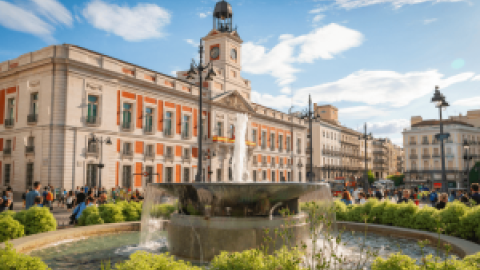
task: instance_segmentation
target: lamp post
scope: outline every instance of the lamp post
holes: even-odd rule
[[[202,100],[203,94],[202,92],[203,88],[203,84],[202,79],[203,71],[209,69],[206,78],[205,76],[205,81],[212,81],[213,79],[212,77],[217,75],[214,71],[212,61],[205,65],[203,62],[204,46],[203,48],[202,40],[200,40],[199,51],[200,59],[197,65],[192,58],[192,62],[186,78],[187,80],[194,79],[194,75],[199,74],[199,113],[198,120],[200,128],[198,139],[198,143],[197,174],[195,180],[197,182],[202,182],[202,168],[203,153],[202,149],[203,131],[203,122],[202,115],[203,117]]]
[[[438,85],[437,87],[436,85],[434,95],[431,100],[431,101],[435,103],[437,108],[439,108],[439,115],[440,119],[439,123],[440,127],[440,133],[436,134],[435,136],[437,140],[440,140],[441,146],[441,155],[442,177],[442,190],[443,192],[447,192],[448,190],[446,177],[445,166],[444,140],[447,139],[451,135],[448,133],[444,133],[443,130],[442,114],[442,110],[444,110],[450,105],[445,101],[445,97],[444,95],[440,93]]]
[[[99,189],[101,189],[102,185],[101,177],[102,175],[100,170],[104,168],[104,164],[102,163],[103,157],[103,143],[105,143],[108,145],[112,145],[112,143],[109,136],[104,141],[103,137],[98,138],[93,134],[92,133],[92,137],[89,141],[96,144],[100,143],[101,146],[100,151],[101,149],[100,156],[100,161],[98,165],[97,166],[99,170]]]
[[[365,192],[368,192],[368,189],[370,185],[368,181],[368,171],[367,152],[367,141],[372,139],[372,135],[371,133],[367,134],[367,125],[365,122],[364,127],[364,134],[360,136],[359,135],[359,140],[364,140],[364,148],[365,156],[364,161],[365,165],[364,176],[364,182],[363,184],[366,189]]]
[[[311,99],[311,95],[309,93],[309,105],[308,110],[304,111],[301,115],[302,120],[303,119],[308,119],[309,121],[309,130],[310,146],[309,144],[310,158],[309,167],[310,171],[309,178],[309,182],[313,182],[313,175],[314,177],[313,168],[313,144],[312,125],[312,121],[317,119],[321,119],[319,115],[315,116],[313,111],[311,107],[312,103]]]
[[[469,151],[469,144],[467,140],[464,140],[463,145],[464,150],[465,148],[465,152],[464,159],[467,165],[466,170],[464,174],[465,174],[466,179],[464,179],[464,183],[465,183],[467,188],[468,188],[469,182],[470,169],[469,167],[470,159],[472,159],[472,158],[469,154],[468,149]]]

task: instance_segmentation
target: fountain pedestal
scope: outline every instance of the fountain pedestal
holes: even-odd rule
[[[302,242],[306,242],[309,232],[309,225],[306,221],[306,214],[298,214],[294,216],[286,217],[275,217],[271,220],[267,217],[210,217],[174,214],[171,218],[168,228],[168,236],[169,252],[179,258],[194,261],[210,261],[222,251],[235,252],[239,252],[250,249],[261,248],[268,245],[268,249],[270,253],[280,248],[284,245],[283,239],[279,235],[275,236],[276,229],[280,232],[285,230],[289,230],[290,239],[286,243],[288,247],[300,246]],[[271,242],[265,241],[267,236],[274,240]]]

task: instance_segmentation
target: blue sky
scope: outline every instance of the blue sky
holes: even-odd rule
[[[375,136],[388,137],[400,144],[402,129],[408,126],[410,117],[417,114],[425,118],[436,118],[438,112],[430,102],[435,85],[439,85],[452,106],[446,111],[447,115],[465,114],[467,110],[480,109],[480,0],[231,0],[235,24],[244,43],[243,50],[243,77],[252,80],[253,101],[285,111],[293,104],[296,110],[304,108],[311,92],[314,102],[321,104],[333,104],[339,108],[341,123],[356,129],[367,121]],[[216,0],[137,1],[97,0],[76,1],[38,0],[0,1],[0,62],[52,44],[71,43],[167,74],[187,68],[191,58],[196,57],[198,40],[212,28],[211,12]]]

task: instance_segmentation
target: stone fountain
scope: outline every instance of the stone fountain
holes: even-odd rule
[[[288,230],[291,236],[287,244],[291,247],[300,244],[308,239],[311,226],[308,218],[308,214],[301,211],[301,204],[308,202],[317,202],[321,207],[318,212],[324,215],[333,204],[330,188],[327,184],[288,182],[279,183],[263,182],[252,182],[248,179],[245,139],[246,126],[248,119],[247,115],[238,114],[235,133],[235,145],[232,165],[233,173],[233,181],[210,183],[155,183],[148,186],[143,207],[142,222],[142,244],[146,245],[156,237],[166,237],[168,251],[180,259],[202,262],[207,262],[211,260],[222,251],[235,252],[265,246],[271,251],[279,248],[285,243],[281,241],[265,241],[266,237],[271,237],[275,240],[275,230]],[[284,209],[288,209],[289,215],[281,215]],[[329,218],[334,219],[334,215]]]

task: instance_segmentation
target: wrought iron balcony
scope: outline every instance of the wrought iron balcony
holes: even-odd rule
[[[144,128],[144,132],[148,134],[152,134],[153,132],[153,125],[145,125]]]
[[[182,160],[185,161],[190,161],[191,160],[191,156],[190,153],[184,153],[182,156]]]
[[[88,157],[91,156],[97,157],[99,154],[99,149],[97,145],[93,143],[94,144],[90,144],[87,148],[86,156]]]
[[[184,139],[190,139],[191,138],[189,133],[185,131],[184,130],[181,134],[181,138]]]
[[[433,155],[432,153],[432,158],[440,158],[441,156],[441,154],[439,153],[434,153]]]
[[[418,155],[416,154],[412,154],[408,157],[411,159],[418,159]]]
[[[122,125],[122,130],[125,131],[131,131],[133,130],[133,126],[132,122],[123,122]]]
[[[429,145],[429,141],[424,141],[426,140],[422,141],[422,145]]]
[[[38,115],[36,114],[30,114],[28,115],[27,116],[27,122],[28,124],[32,124],[37,123],[38,119]]]
[[[148,160],[154,160],[155,158],[155,153],[152,151],[146,151],[145,154],[145,159]]]
[[[422,154],[422,159],[430,159],[431,157],[431,155],[429,154]]]
[[[34,151],[35,147],[33,146],[27,146],[26,145],[25,150],[26,155],[33,155],[34,153]]]
[[[5,128],[10,128],[14,126],[14,119],[12,118],[8,119],[5,119],[5,120],[4,124]]]
[[[3,151],[3,155],[6,156],[11,156],[12,152],[12,149],[10,148],[4,148]]]
[[[133,154],[134,155],[132,150],[128,149],[124,149],[122,153],[122,157],[125,158],[133,158]]]
[[[415,141],[411,141],[410,140],[409,145],[415,145],[418,143]]]
[[[174,154],[171,152],[167,152],[165,155],[165,160],[168,161],[173,161],[174,159]]]
[[[99,126],[100,124],[100,117],[96,116],[87,116],[86,119],[86,124],[89,126]]]

